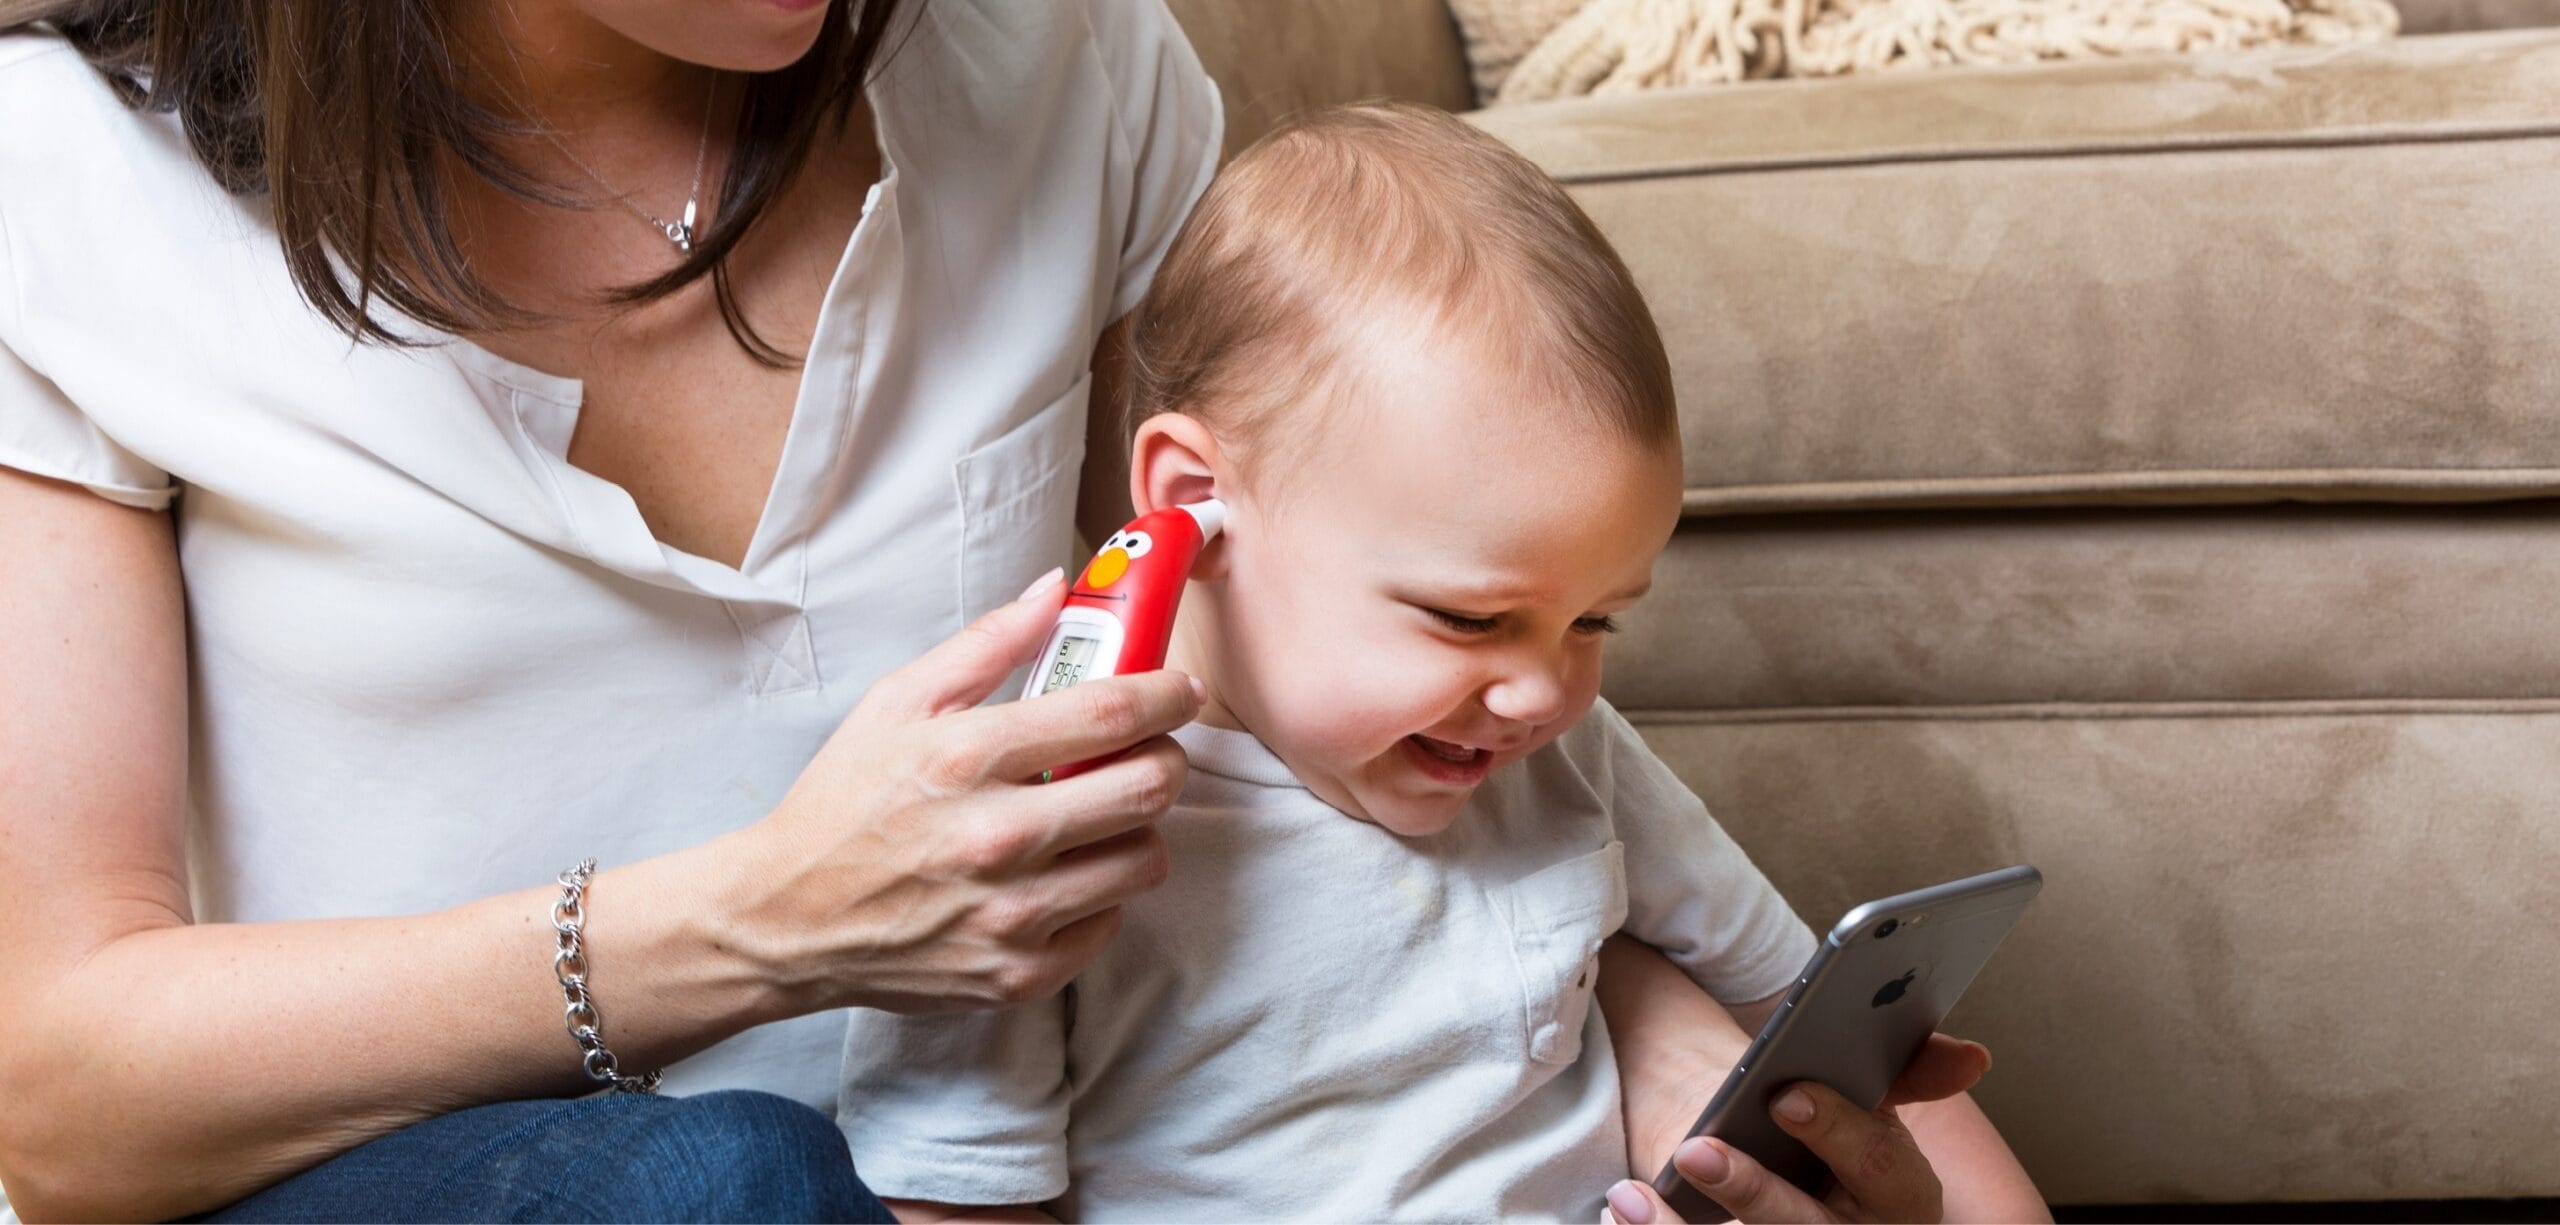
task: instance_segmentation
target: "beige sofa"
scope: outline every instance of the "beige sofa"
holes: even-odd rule
[[[1817,924],[1858,898],[2020,860],[2043,868],[2048,890],[1949,1027],[1989,1043],[2000,1061],[1978,1095],[2057,1205],[2560,1196],[2560,584],[2560,29],[2416,35],[2362,49],[1765,84],[1481,112],[1474,118],[1564,179],[1637,270],[1670,343],[1686,420],[1690,513],[1613,662],[1609,693]],[[1456,31],[1436,0],[1177,0],[1174,7],[1226,92],[1234,148],[1295,107],[1381,94],[1470,107]],[[2560,2],[2410,3],[2410,29],[2560,21]]]

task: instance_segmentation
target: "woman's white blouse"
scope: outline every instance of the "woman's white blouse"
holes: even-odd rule
[[[71,48],[39,32],[0,35],[0,467],[76,482],[123,504],[174,509],[188,605],[192,715],[189,848],[200,921],[411,914],[536,885],[590,855],[610,866],[689,846],[763,817],[869,684],[1069,557],[1091,350],[1104,326],[1131,308],[1216,162],[1222,115],[1214,88],[1160,3],[931,0],[870,91],[887,166],[828,288],[770,498],[740,569],[657,542],[623,489],[566,463],[582,387],[454,340],[418,350],[352,345],[296,296],[262,200],[226,196],[200,168],[171,117],[130,112]],[[836,1013],[746,1033],[670,1070],[670,1090],[759,1087],[832,1109],[844,1024]],[[522,949],[522,974],[548,979],[548,932]],[[598,965],[596,991],[608,1014],[616,994],[612,966]],[[400,967],[371,969],[396,1007]]]

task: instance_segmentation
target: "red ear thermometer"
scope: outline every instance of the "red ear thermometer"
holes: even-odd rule
[[[1021,696],[1028,699],[1094,678],[1161,669],[1177,609],[1193,564],[1206,544],[1220,533],[1226,512],[1222,503],[1213,499],[1154,511],[1135,519],[1107,540],[1077,580]],[[1099,758],[1043,773],[1043,781],[1069,777],[1099,764]]]

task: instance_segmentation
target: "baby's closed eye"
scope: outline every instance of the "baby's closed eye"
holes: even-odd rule
[[[1463,633],[1478,634],[1491,632],[1499,626],[1499,618],[1466,615],[1424,605],[1424,611],[1444,624]],[[1572,624],[1576,632],[1588,635],[1619,632],[1619,627],[1612,617],[1605,615],[1578,618]]]

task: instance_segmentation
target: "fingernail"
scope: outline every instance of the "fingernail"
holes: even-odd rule
[[[1605,1196],[1611,1215],[1624,1225],[1651,1225],[1654,1215],[1652,1204],[1632,1180],[1622,1180],[1609,1188]]]
[[[1018,596],[1016,602],[1026,601],[1037,595],[1043,594],[1060,582],[1064,576],[1063,567],[1054,567],[1037,579]]]
[[[1722,1183],[1730,1173],[1729,1161],[1722,1152],[1702,1139],[1693,1138],[1681,1145],[1674,1155],[1675,1166],[1682,1172],[1703,1183]]]
[[[1202,705],[1206,704],[1209,696],[1204,682],[1195,675],[1188,678],[1196,702]]]
[[[1801,1090],[1791,1089],[1779,1097],[1774,1104],[1774,1110],[1781,1117],[1788,1121],[1801,1124],[1811,1121],[1815,1114],[1815,1105],[1810,1097]]]

